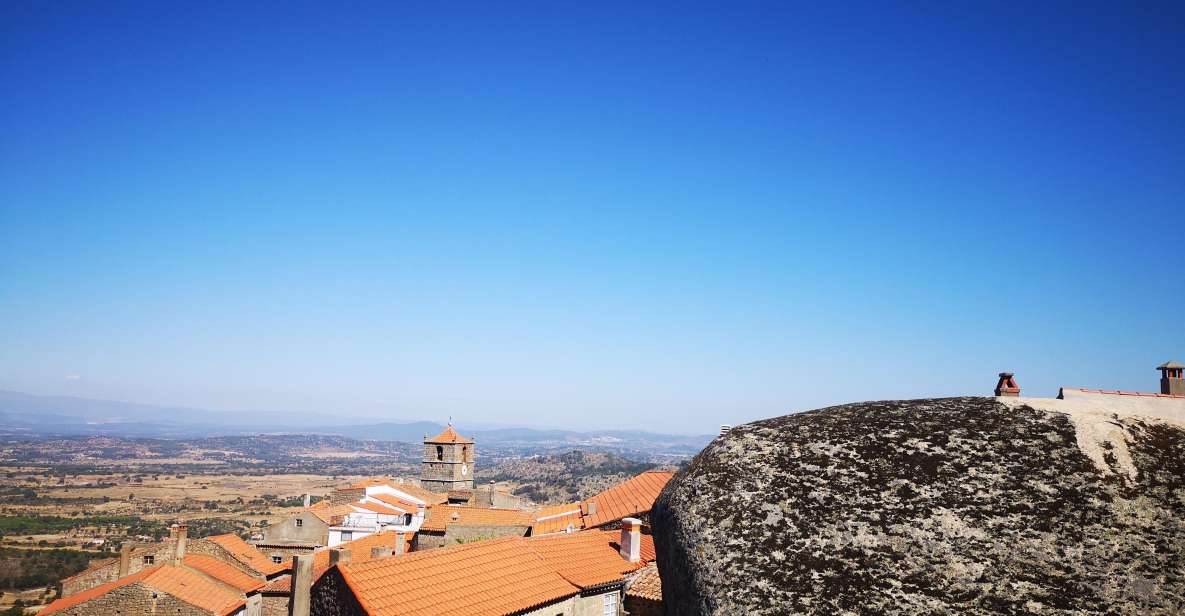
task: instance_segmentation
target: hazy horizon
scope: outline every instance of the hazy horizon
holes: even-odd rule
[[[1185,4],[1153,3],[1136,10],[1111,4],[854,7],[803,4],[511,6],[293,6],[286,4],[6,4],[0,14],[0,389],[220,410],[274,409],[430,420],[705,434],[727,425],[850,401],[990,394],[998,371],[1014,371],[1025,395],[1055,396],[1059,385],[1154,391],[1158,363],[1185,359],[1183,254],[1185,171]]]

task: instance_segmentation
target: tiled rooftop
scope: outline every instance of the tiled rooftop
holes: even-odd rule
[[[228,533],[228,534],[207,537],[209,541],[213,542],[225,549],[237,560],[265,576],[288,570],[288,565],[284,563],[275,563],[268,557],[236,535]]]
[[[51,614],[80,605],[114,590],[135,583],[140,583],[173,596],[180,600],[212,613],[222,616],[232,613],[244,605],[246,601],[242,595],[229,590],[193,571],[170,565],[158,565],[114,581],[65,598],[56,600],[39,613],[44,614]]]
[[[474,507],[447,505],[435,505],[428,508],[427,516],[420,530],[431,532],[444,532],[449,525],[482,526],[531,526],[534,520],[530,513],[521,510],[513,509],[480,508]]]
[[[656,563],[651,563],[644,568],[638,571],[628,584],[626,594],[630,596],[634,596],[653,601],[662,601],[662,587],[661,580]]]
[[[393,508],[392,506],[384,504],[365,502],[351,503],[349,506],[354,508],[355,512],[362,510],[379,514],[396,516],[408,513],[406,510]]]
[[[370,616],[392,616],[405,614],[466,616],[517,613],[570,597],[587,587],[624,580],[624,574],[641,568],[645,563],[629,563],[619,556],[616,543],[620,533],[605,531],[591,531],[540,538],[510,537],[432,550],[366,563],[352,562],[339,568],[347,583]],[[643,555],[653,559],[653,542],[643,536]]]
[[[385,504],[399,509],[407,513],[415,513],[419,507],[416,503],[405,500],[393,494],[375,493],[368,496],[368,497],[379,501]]]
[[[671,471],[646,471],[622,483],[612,487],[581,503],[586,511],[589,503],[596,502],[596,513],[586,512],[584,516],[584,528],[592,528],[630,516],[648,512],[661,491],[673,476]]]
[[[373,560],[372,549],[376,547],[391,547],[393,552],[397,541],[403,541],[405,553],[413,533],[399,533],[392,530],[373,534],[348,542],[343,543],[335,547],[348,549],[350,553],[350,563],[357,563],[369,562]],[[320,578],[330,566],[330,549],[322,549],[314,552],[314,570],[313,577],[314,581]],[[288,593],[291,588],[291,578],[288,574],[270,581],[263,590],[269,593],[281,592]]]
[[[425,441],[429,443],[463,443],[472,444],[474,440],[459,435],[450,424],[443,432]]]
[[[554,533],[567,532],[570,526],[573,530],[583,530],[583,521],[581,513],[581,507],[579,503],[566,504],[548,507],[536,512],[534,524],[532,524],[531,535],[536,536]]]
[[[259,589],[264,586],[264,581],[246,574],[237,568],[216,558],[202,554],[187,554],[182,561],[183,565],[193,569],[246,593]]]

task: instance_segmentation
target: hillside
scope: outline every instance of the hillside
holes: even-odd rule
[[[477,474],[482,480],[509,481],[521,484],[515,493],[532,499],[540,503],[561,503],[584,499],[641,472],[658,467],[654,464],[634,461],[614,453],[573,450],[562,454],[542,456],[500,462],[494,467]]]

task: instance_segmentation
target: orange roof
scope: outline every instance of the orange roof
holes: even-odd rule
[[[612,487],[581,503],[586,510],[584,517],[584,527],[590,528],[649,511],[661,491],[674,475],[669,471],[646,471],[622,483]],[[596,513],[587,512],[588,504],[596,502]]]
[[[426,519],[419,530],[433,532],[444,532],[449,525],[480,526],[531,526],[534,520],[529,513],[521,510],[513,509],[480,508],[474,507],[447,505],[435,505],[428,508]]]
[[[658,571],[657,563],[653,563],[640,570],[636,576],[629,582],[626,591],[627,595],[634,596],[653,601],[662,601],[662,591],[661,578]]]
[[[579,590],[548,566],[536,552],[525,548],[523,538],[510,537],[408,554],[404,556],[365,563],[350,563],[338,569],[369,616],[388,616],[401,614],[467,616],[515,613],[576,595]]]
[[[620,533],[606,531],[595,531],[540,538],[510,537],[413,553],[404,556],[365,563],[352,562],[338,568],[347,583],[369,616],[388,616],[411,614],[468,616],[517,613],[570,597],[591,586],[624,581],[624,574],[644,567],[646,562],[630,563],[620,557],[616,543]],[[648,553],[653,560],[653,542],[643,535],[643,559]]]
[[[288,565],[283,563],[276,563],[236,535],[228,533],[227,534],[208,537],[207,540],[211,541],[228,551],[235,559],[252,569],[266,576],[288,570]]]
[[[138,582],[152,573],[162,565],[146,568],[132,574],[108,583],[102,584],[67,597],[60,598],[52,602],[38,614],[48,614],[71,608],[101,596],[113,590]]]
[[[372,551],[373,547],[390,547],[393,551],[398,541],[403,541],[405,553],[414,533],[402,533],[394,531],[385,531],[365,536],[349,542],[345,542],[335,547],[350,549],[350,563],[368,562],[373,560]],[[330,548],[314,551],[314,581],[320,578],[330,567]],[[288,592],[291,588],[291,576],[285,575],[270,582],[264,588],[264,592]]]
[[[418,499],[423,501],[429,505],[447,502],[447,494],[438,493],[430,491],[419,486],[408,483],[402,484],[394,484],[390,487],[406,493]]]
[[[450,424],[443,432],[436,436],[428,439],[424,442],[431,443],[465,443],[472,444],[474,440],[459,435]]]
[[[371,477],[359,481],[345,488],[338,488],[338,490],[351,489],[361,489],[383,485],[392,485],[391,479],[380,477]]]
[[[314,515],[323,522],[330,525],[334,524],[335,520],[351,512],[348,504],[331,505],[326,501],[319,501],[318,503],[311,506],[305,510]]]
[[[264,586],[264,581],[249,575],[229,564],[210,556],[202,554],[187,554],[182,561],[184,565],[207,575],[223,583],[233,587],[245,593],[251,592]]]
[[[649,535],[641,535],[641,562],[631,563],[622,558],[619,552],[620,531],[587,531],[571,534],[532,538],[530,546],[542,556],[549,566],[561,574],[567,580],[583,589],[622,580],[624,574],[644,567],[647,561],[654,560],[653,538]]]
[[[535,536],[552,533],[566,532],[570,525],[573,530],[580,530],[584,528],[581,512],[581,507],[579,503],[558,505],[545,508],[535,513],[535,520],[531,530],[531,535]]]
[[[40,613],[47,614],[71,608],[99,597],[113,590],[135,583],[140,583],[173,596],[182,601],[206,611],[222,616],[232,613],[246,604],[243,595],[228,590],[192,571],[171,565],[158,565],[123,578],[53,602]]]
[[[415,503],[410,502],[392,494],[376,493],[368,496],[368,498],[372,498],[391,506],[398,508],[407,513],[415,513],[418,509],[419,505]]]
[[[406,512],[402,510],[395,509],[388,505],[365,502],[360,502],[356,503],[351,503],[349,506],[356,509],[360,509],[384,515],[401,515]]]

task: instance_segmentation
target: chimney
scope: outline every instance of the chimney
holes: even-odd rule
[[[731,431],[731,426],[727,424],[722,424],[720,427],[719,437],[720,435],[722,437],[727,435]]]
[[[337,547],[337,548],[330,548],[329,560],[330,566],[347,563],[350,561],[351,554],[348,548]]]
[[[405,537],[403,533],[397,533],[395,542],[394,551],[394,555],[400,555],[406,553]]]
[[[310,507],[311,503],[311,494],[306,492],[303,496],[303,507],[306,508]]]
[[[1162,375],[1160,382],[1160,393],[1168,395],[1185,395],[1185,365],[1173,361],[1169,361],[1156,368],[1161,371]]]
[[[121,545],[118,568],[118,578],[122,578],[128,575],[130,571],[130,563],[131,553],[133,549],[133,544],[129,542],[126,542]]]
[[[641,559],[640,554],[641,532],[641,520],[634,518],[624,518],[621,523],[621,531],[619,553],[626,560],[632,563],[638,563]]]
[[[391,556],[393,551],[391,546],[376,546],[371,548],[371,558],[374,559],[386,558]]]
[[[175,524],[173,528],[175,532],[174,536],[175,540],[174,549],[174,560],[175,564],[180,564],[185,557],[187,544],[187,524]]]
[[[291,596],[289,604],[289,616],[310,616],[310,599],[313,571],[313,555],[298,555],[293,557],[292,566],[292,573]]]
[[[1000,397],[1018,397],[1020,394],[1020,389],[1014,378],[1014,374],[1009,372],[1001,372],[999,375],[999,380],[994,391],[995,396]]]

